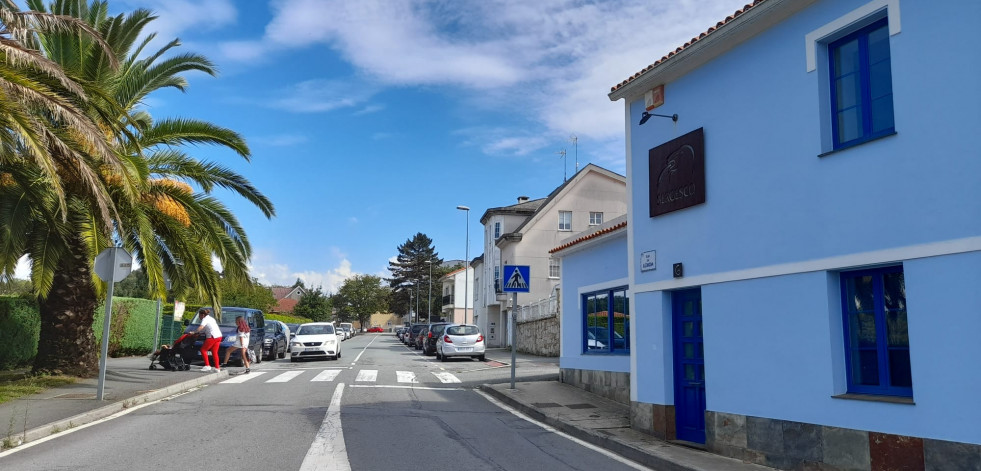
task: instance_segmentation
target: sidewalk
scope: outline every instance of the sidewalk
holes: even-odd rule
[[[481,385],[480,390],[515,409],[562,432],[659,471],[763,471],[771,469],[659,440],[629,427],[629,407],[575,387],[549,379],[558,377],[558,359],[518,354],[517,369],[531,375],[518,375],[514,390],[510,389],[510,381]],[[50,389],[36,395],[23,397],[0,405],[0,439],[15,444],[37,440],[62,431],[101,419],[135,405],[154,401],[207,384],[226,379],[229,372],[203,373],[195,366],[189,371],[149,370],[150,361],[146,356],[108,359],[104,400],[96,402],[97,379],[87,379],[72,385]],[[510,364],[510,350],[490,348],[487,352],[488,363]]]

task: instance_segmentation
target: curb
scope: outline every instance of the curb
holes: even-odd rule
[[[485,392],[525,414],[562,432],[596,446],[603,448],[632,461],[659,471],[689,471],[693,469],[648,453],[643,450],[609,436],[603,435],[593,431],[580,428],[559,419],[551,417],[497,389],[488,385],[480,390]]]
[[[12,449],[29,442],[44,438],[72,428],[99,420],[124,410],[134,405],[155,401],[177,394],[202,385],[209,384],[228,377],[228,372],[222,371],[215,374],[213,373],[194,379],[171,385],[164,388],[114,402],[105,406],[65,419],[60,420],[36,427],[11,437],[17,440],[17,445],[7,449]]]

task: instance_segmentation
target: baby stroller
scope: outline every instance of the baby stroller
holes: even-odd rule
[[[150,370],[156,369],[158,364],[161,368],[173,371],[186,371],[190,369],[190,364],[183,359],[193,357],[193,350],[194,336],[187,334],[183,334],[175,341],[173,346],[161,345],[160,349],[151,356]]]

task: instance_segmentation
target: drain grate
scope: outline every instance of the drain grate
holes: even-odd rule
[[[537,408],[547,408],[562,407],[560,404],[554,403],[533,403],[532,405]]]
[[[566,405],[567,408],[574,409],[585,409],[596,408],[596,406],[589,404],[584,403],[582,404],[574,404]]]

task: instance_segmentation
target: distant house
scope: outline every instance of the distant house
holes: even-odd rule
[[[544,198],[533,200],[522,196],[515,205],[488,209],[480,219],[484,229],[484,251],[479,262],[481,272],[474,276],[481,281],[476,294],[476,316],[478,324],[484,332],[494,332],[493,338],[488,334],[489,347],[507,345],[508,325],[506,310],[508,298],[503,295],[501,275],[504,265],[526,265],[530,267],[530,292],[518,295],[518,306],[529,306],[537,303],[554,306],[549,300],[555,298],[560,279],[561,268],[558,259],[548,252],[570,235],[588,228],[601,225],[607,220],[625,215],[627,210],[626,177],[594,164],[588,164]],[[536,354],[557,356],[559,352],[559,334],[557,312],[552,312],[521,321],[516,331],[518,349]]]
[[[630,425],[664,439],[701,443],[711,452],[783,469],[864,470],[980,469],[981,457],[981,341],[981,289],[981,161],[975,137],[981,127],[981,56],[972,35],[981,16],[981,1],[843,0],[757,0],[612,88],[610,100],[623,100],[629,188],[626,260],[630,308]],[[607,357],[594,359],[585,352],[574,360],[577,368],[616,372],[623,367]],[[565,338],[576,339],[583,326],[563,324]],[[611,266],[602,278],[605,287],[623,274]],[[601,378],[603,374],[581,371],[580,377]]]
[[[281,286],[274,286],[270,288],[277,303],[272,311],[276,313],[292,313],[294,308],[297,303],[306,292],[305,289],[300,286],[287,287]]]
[[[474,270],[470,267],[455,270],[445,275],[439,280],[441,284],[441,312],[439,317],[447,322],[460,323],[473,323],[473,295],[475,284],[473,276]]]

